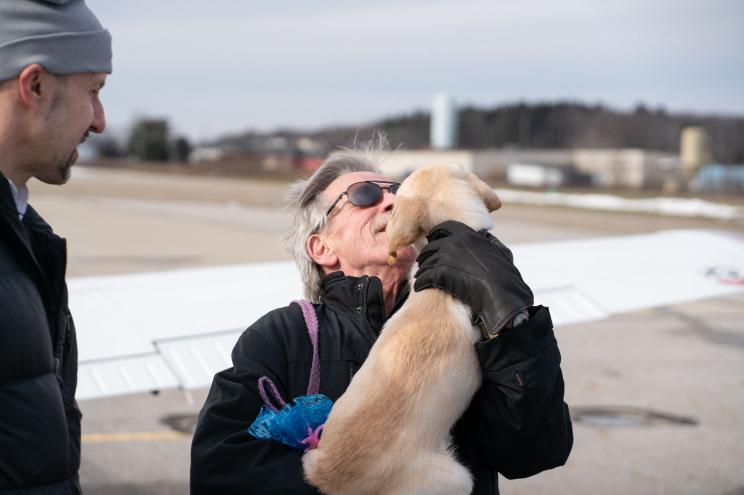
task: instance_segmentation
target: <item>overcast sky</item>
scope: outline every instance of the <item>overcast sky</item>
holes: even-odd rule
[[[279,127],[311,128],[334,124],[357,124],[429,107],[433,93],[447,90],[459,104],[493,105],[524,99],[532,101],[571,99],[629,109],[639,102],[674,111],[719,112],[744,116],[744,1],[734,0],[581,0],[341,1],[276,0],[259,2],[251,0],[86,0],[113,37],[114,68],[103,94],[110,128],[123,133],[137,116],[166,116],[176,130],[198,140],[248,129],[267,130]]]

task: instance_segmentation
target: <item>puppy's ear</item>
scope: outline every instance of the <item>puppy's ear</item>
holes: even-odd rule
[[[489,212],[492,212],[500,208],[502,204],[501,200],[492,188],[474,174],[468,172],[468,179],[479,196],[483,201]]]
[[[420,237],[425,234],[424,225],[428,225],[428,214],[425,202],[422,198],[414,197],[398,196],[395,201],[394,210],[388,222],[386,229],[389,241],[389,254],[388,263],[391,265],[395,263],[397,259],[397,250],[402,247],[408,246],[414,243]]]

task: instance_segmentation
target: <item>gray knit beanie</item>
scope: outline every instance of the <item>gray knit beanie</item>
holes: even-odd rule
[[[112,67],[111,36],[85,4],[84,0],[0,0],[0,82],[16,77],[27,66],[36,63],[40,64],[49,72],[60,75],[88,72],[100,72],[111,73]]]

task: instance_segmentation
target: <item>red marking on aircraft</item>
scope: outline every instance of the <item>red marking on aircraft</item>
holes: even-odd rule
[[[728,285],[744,285],[744,275],[742,275],[738,269],[726,267],[712,267],[707,270],[706,275],[717,279],[720,283]]]

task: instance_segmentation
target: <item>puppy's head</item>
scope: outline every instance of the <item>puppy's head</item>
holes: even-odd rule
[[[457,220],[476,230],[493,227],[489,212],[497,210],[501,205],[500,199],[490,187],[473,174],[456,165],[431,165],[418,170],[405,179],[398,190],[392,215],[387,224],[387,231],[389,242],[389,264],[395,263],[398,249],[413,244],[424,236],[435,226],[447,220]]]

